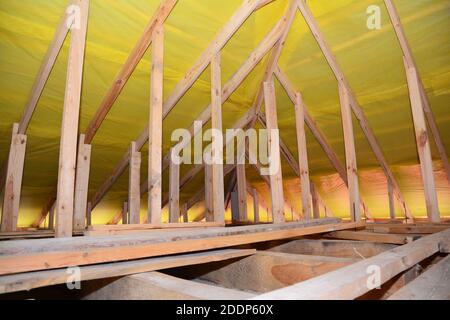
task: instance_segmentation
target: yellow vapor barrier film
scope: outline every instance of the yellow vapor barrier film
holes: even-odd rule
[[[309,0],[309,5],[366,115],[387,160],[413,213],[419,217],[426,214],[407,87],[400,49],[382,0]],[[28,0],[14,1],[0,0],[0,165],[5,163],[9,147],[12,123],[19,121],[30,93],[34,80],[67,2],[63,0]],[[80,132],[84,132],[114,79],[160,3],[154,0],[91,0],[84,69],[80,123]],[[68,37],[55,65],[27,132],[28,139],[18,226],[27,227],[35,221],[57,182],[60,131],[67,63]],[[449,110],[450,66],[450,1],[439,0],[395,1],[430,101],[446,149],[450,150],[450,114]],[[279,64],[303,96],[309,111],[344,165],[345,161],[337,83],[300,12],[298,11],[288,36]],[[243,0],[180,0],[165,24],[164,99],[168,98],[174,88],[241,4]],[[125,153],[131,141],[136,140],[148,123],[151,47],[142,59],[93,140],[89,192],[91,198]],[[251,52],[284,13],[289,2],[285,0],[276,0],[249,17],[222,51],[222,84],[226,83]],[[358,124],[354,121],[357,156],[362,196],[374,216],[387,216],[389,211],[385,178]],[[311,175],[327,205],[336,216],[348,217],[347,192],[321,148],[308,129],[307,140]],[[210,101],[210,71],[209,66],[163,122],[163,154],[167,153],[171,145],[170,136],[174,129],[189,127]],[[223,106],[224,129],[230,127],[251,107],[267,64],[267,55],[255,68]],[[93,212],[93,223],[108,223],[117,215],[127,197],[128,171],[125,172]],[[297,150],[293,105],[276,80],[279,125],[282,139],[297,160]],[[299,181],[283,159],[283,175],[285,179],[286,217],[290,218],[291,212],[302,213]],[[433,142],[431,143],[441,215],[450,215],[450,188]],[[262,222],[267,220],[266,209],[271,206],[269,190],[251,167],[247,165],[248,178],[265,202],[260,209]],[[181,191],[181,204],[198,192],[205,182],[202,172]],[[381,29],[368,30],[366,8],[375,4],[381,8]],[[201,220],[204,208],[201,202],[189,211],[190,220]],[[143,149],[141,181],[147,179],[148,148]],[[147,203],[147,194],[142,199],[141,221],[145,220]],[[168,191],[168,175],[166,171],[163,176],[163,191]],[[193,167],[185,165],[181,171],[182,176]],[[252,216],[251,198],[248,198],[250,220]],[[162,219],[167,222],[167,208]],[[229,209],[225,219],[232,219]],[[397,214],[401,217],[402,211],[397,207]]]

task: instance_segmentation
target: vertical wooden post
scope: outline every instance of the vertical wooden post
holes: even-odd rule
[[[417,148],[419,156],[422,177],[424,188],[427,213],[429,221],[435,223],[440,222],[440,215],[433,171],[433,167],[429,139],[423,109],[423,102],[420,91],[418,76],[416,69],[404,61],[406,72],[410,98],[412,112],[416,139]]]
[[[391,182],[388,178],[387,184],[388,190],[389,206],[390,218],[391,220],[395,220],[395,204],[394,200],[393,187]]]
[[[12,135],[6,170],[4,193],[3,206],[0,230],[9,232],[16,231],[18,219],[21,193],[22,181],[25,156],[27,139],[27,136],[18,133],[19,124],[15,123],[12,130]]]
[[[161,223],[162,181],[162,122],[163,118],[162,114],[163,104],[163,71],[164,39],[164,31],[163,26],[159,26],[155,31],[152,47],[152,59],[150,99],[149,142],[149,158],[148,181],[148,223],[157,224]]]
[[[313,215],[314,219],[319,219],[320,217],[320,202],[319,195],[316,188],[314,183],[312,181],[310,184],[311,195],[312,197],[312,201]]]
[[[180,164],[174,162],[171,156],[169,166],[169,223],[178,223],[180,218],[179,192],[180,188],[179,183],[180,185]],[[170,150],[170,155],[172,155],[173,150]]]
[[[238,195],[237,191],[232,191],[231,194],[231,203],[232,221],[235,222],[239,222],[239,206]]]
[[[295,112],[296,128],[298,148],[299,164],[300,180],[301,184],[302,204],[302,211],[304,219],[311,219],[311,193],[310,186],[309,169],[307,151],[305,131],[305,108],[300,93],[295,93]]]
[[[130,224],[140,224],[140,205],[141,201],[140,194],[140,179],[141,157],[141,153],[137,151],[136,146],[136,142],[132,142],[130,148],[130,154],[129,177],[128,204],[129,220]]]
[[[213,195],[213,183],[212,178],[213,180],[212,171],[212,165],[208,164],[204,164],[205,174],[205,215],[206,221],[210,222],[214,221]]]
[[[183,218],[183,221],[184,223],[188,223],[189,222],[188,217],[188,205],[186,202],[181,208],[181,213],[180,213]]]
[[[269,82],[264,82],[264,92],[265,104],[266,122],[267,130],[269,131],[268,135],[268,148],[270,155],[271,165],[276,165],[276,172],[270,175],[270,184],[272,203],[272,214],[274,223],[280,223],[285,222],[284,213],[284,199],[282,177],[282,173],[280,157],[279,143],[273,141],[270,132],[273,130],[278,130],[277,117],[277,112],[275,90],[273,80]]]
[[[87,201],[89,182],[90,167],[91,151],[91,145],[86,144],[84,143],[85,135],[81,134],[79,139],[78,146],[78,152],[76,172],[75,189],[74,217],[74,230],[81,230],[85,229],[86,225],[86,219]]]
[[[353,130],[352,117],[351,109],[350,108],[349,95],[347,90],[343,83],[339,82],[339,95],[340,99],[342,120],[345,150],[348,186],[351,216],[353,221],[361,221],[360,200],[357,167],[355,146]]]
[[[246,181],[245,164],[237,164],[236,166],[237,178],[237,189],[238,203],[239,217],[239,221],[244,222],[248,220],[247,207],[247,190]]]
[[[128,207],[128,202],[124,202],[123,204],[122,215],[122,224],[128,224],[128,210],[129,212]]]
[[[254,223],[257,224],[260,222],[259,211],[259,201],[257,192],[255,188],[253,188],[252,191],[253,202],[254,216]]]
[[[212,147],[211,152],[213,161],[212,168],[212,184],[213,188],[212,192],[214,221],[219,222],[224,222],[224,214],[225,210],[224,205],[224,184],[223,161],[223,138],[217,140],[213,137]],[[220,52],[212,57],[211,64],[211,128],[220,131],[220,136],[222,137],[222,100],[221,67],[221,61]],[[217,164],[217,160],[221,159]]]
[[[89,0],[75,0],[74,4],[78,6],[80,16],[79,25],[75,24],[71,25],[71,39],[69,51],[67,74],[62,123],[61,132],[59,162],[56,213],[56,220],[55,237],[71,237],[73,228],[74,201],[75,185],[75,174],[77,155],[77,141],[81,93],[87,25],[89,6]]]
[[[48,228],[49,230],[53,230],[54,229],[55,211],[55,204],[50,208],[49,213],[49,217]]]
[[[87,226],[91,226],[92,224],[92,203],[90,202],[88,202],[87,207],[86,218],[87,222]]]

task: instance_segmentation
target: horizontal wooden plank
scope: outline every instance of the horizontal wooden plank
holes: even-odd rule
[[[253,249],[244,249],[240,250],[234,249],[224,249],[205,252],[179,255],[166,257],[151,258],[132,261],[111,263],[80,267],[80,271],[82,276],[82,281],[121,276],[170,268],[220,261],[246,256],[254,254],[257,251]],[[66,283],[68,276],[66,268],[60,269],[31,272],[0,277],[0,294],[28,290],[41,287]]]
[[[385,234],[381,233],[370,232],[364,231],[349,231],[343,230],[345,231],[338,231],[329,233],[323,236],[329,238],[339,239],[354,240],[375,242],[379,243],[400,244],[405,244],[420,238],[420,236],[414,235]]]
[[[160,229],[191,228],[198,227],[202,228],[211,227],[224,227],[225,224],[220,222],[192,222],[188,223],[172,223],[150,224],[137,224],[115,225],[97,225],[89,226],[86,230],[93,231],[102,231],[121,230],[119,231],[128,230],[143,230]]]
[[[75,265],[85,265],[106,262],[126,260],[188,252],[198,251],[280,239],[292,238],[304,235],[321,233],[360,227],[364,223],[340,223],[338,219],[328,218],[303,222],[223,228],[206,229],[202,231],[180,230],[154,234],[148,233],[108,237],[84,237],[72,239],[45,239],[12,241],[0,243],[0,274],[7,274],[38,270],[52,269]]]
[[[49,238],[54,238],[55,234],[53,230],[37,230],[35,231],[28,231],[6,232],[0,232],[0,240],[4,240],[25,239]],[[74,231],[72,236],[78,236],[83,235],[83,231]]]
[[[378,233],[382,233],[405,234],[430,234],[440,232],[446,229],[450,228],[450,225],[426,224],[399,224],[401,225],[393,224],[380,225],[378,224],[367,224],[366,229],[371,230]]]
[[[436,253],[440,250],[441,244],[450,243],[450,230],[446,230],[439,233],[427,236],[413,242],[385,252],[378,255],[361,261],[351,265],[315,278],[307,280],[285,288],[273,291],[256,297],[256,299],[271,299],[280,300],[287,299],[310,300],[333,299],[340,300],[351,299],[355,299],[372,290],[367,284],[371,277],[373,277],[374,269],[379,268],[380,285],[385,283],[397,275]]]

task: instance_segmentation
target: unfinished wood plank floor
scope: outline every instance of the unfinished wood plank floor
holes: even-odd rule
[[[151,232],[129,235],[106,237],[85,237],[74,239],[44,239],[0,242],[0,274],[6,274],[58,268],[74,265],[83,265],[133,259],[227,247],[250,243],[290,238],[306,235],[362,227],[364,223],[341,223],[339,219],[329,218],[301,222],[266,225],[261,225],[225,228],[214,228],[214,230],[192,230],[152,234]]]

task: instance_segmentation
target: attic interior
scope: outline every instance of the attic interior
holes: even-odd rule
[[[0,0],[0,181],[2,208],[0,235],[0,300],[21,299],[147,300],[355,300],[450,300],[450,169],[448,153],[450,146],[450,2],[446,0],[227,0],[68,0]],[[255,136],[257,148],[250,148]]]

